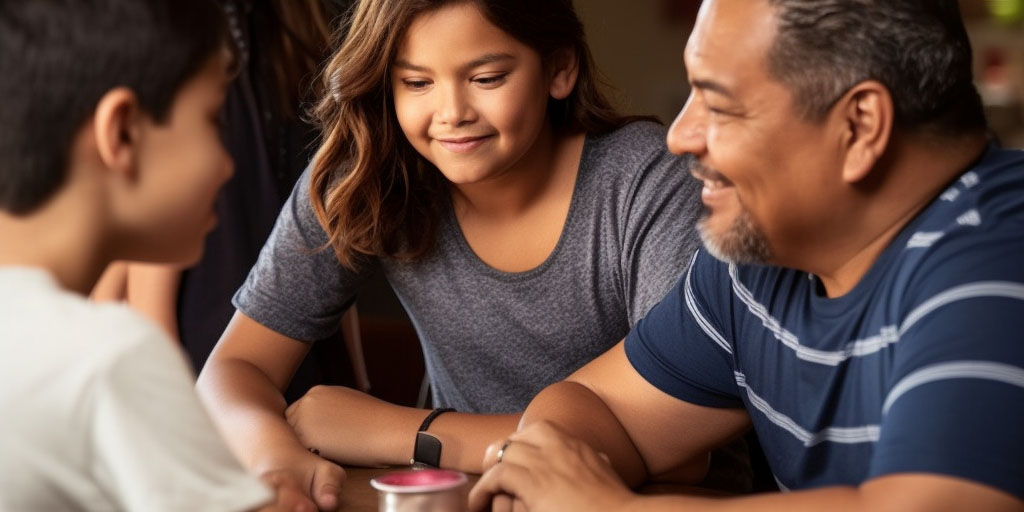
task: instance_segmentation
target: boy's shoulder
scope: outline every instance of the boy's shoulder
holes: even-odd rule
[[[45,270],[27,267],[0,267],[0,332],[5,343],[9,344],[6,350],[9,363],[19,358],[23,364],[36,367],[94,368],[98,365],[111,364],[132,350],[163,344],[170,348],[172,343],[164,332],[127,306],[119,303],[95,303],[77,294],[61,289],[54,278]]]

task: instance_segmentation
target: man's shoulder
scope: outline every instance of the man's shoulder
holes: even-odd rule
[[[960,282],[1004,280],[1024,282],[1024,266],[1019,263],[1024,250],[1024,183],[1024,151],[991,149],[978,165],[962,174],[939,195],[915,223],[908,227],[906,233],[895,242],[898,246],[891,249],[900,253],[897,264],[907,277],[931,284],[930,288],[953,285]]]

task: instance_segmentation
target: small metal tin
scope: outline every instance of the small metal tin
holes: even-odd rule
[[[379,491],[378,508],[379,512],[461,512],[465,510],[463,487],[467,481],[466,475],[460,472],[440,469],[423,469],[393,472],[371,479],[370,484]]]

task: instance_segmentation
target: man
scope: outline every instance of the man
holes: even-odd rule
[[[705,3],[684,55],[694,92],[668,134],[671,150],[695,155],[707,213],[700,226],[706,249],[695,257],[684,279],[618,346],[536,397],[525,414],[520,432],[493,447],[486,462],[493,465],[471,493],[472,508],[509,507],[509,494],[532,512],[547,510],[1024,510],[1024,284],[1024,153],[990,146],[978,96],[971,82],[971,50],[955,0],[710,0]],[[717,501],[681,496],[640,497],[630,493],[611,468],[630,484],[666,472],[740,434],[753,424],[780,487],[795,492]]]

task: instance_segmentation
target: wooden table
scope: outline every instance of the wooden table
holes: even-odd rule
[[[347,478],[342,490],[340,512],[376,512],[378,508],[378,493],[370,484],[370,480],[375,477],[389,472],[407,470],[409,467],[373,468],[345,467]],[[729,495],[719,491],[678,484],[657,484],[649,483],[640,487],[639,492],[643,494],[684,494],[715,497],[725,497]],[[463,491],[467,494],[472,487],[479,479],[480,475],[468,474],[469,480]]]
[[[370,484],[370,479],[389,472],[407,470],[409,467],[375,468],[345,467],[347,478],[341,493],[341,505],[338,511],[345,512],[376,512],[378,508],[378,492]],[[464,489],[466,494],[479,478],[479,475],[468,474],[469,480]]]

